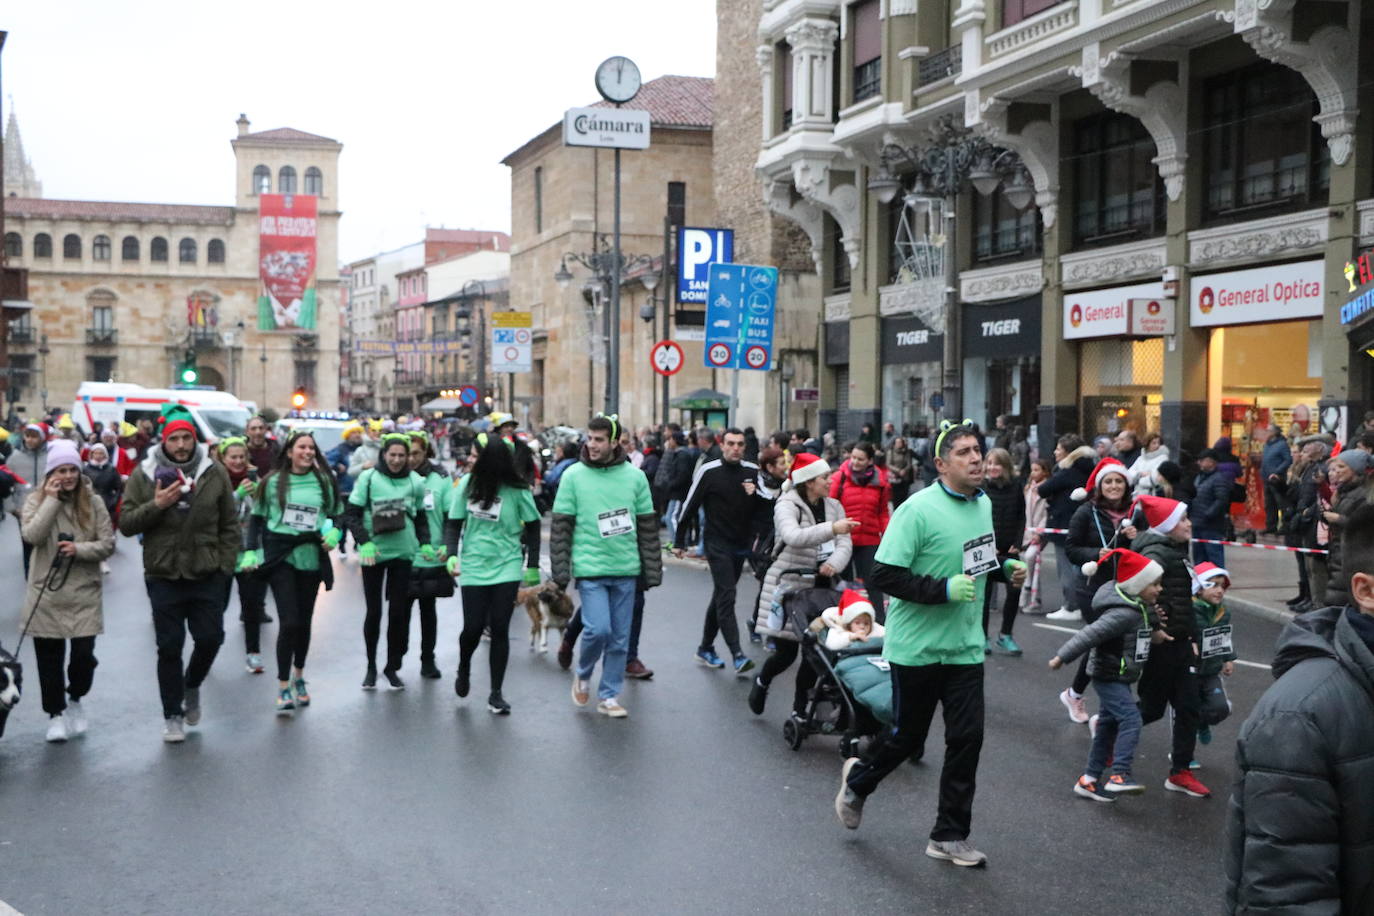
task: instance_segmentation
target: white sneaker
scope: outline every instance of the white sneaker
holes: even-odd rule
[[[1072,610],[1062,607],[1060,609],[1045,615],[1047,620],[1051,620],[1065,622],[1081,622],[1083,618],[1080,610]]]
[[[1067,688],[1058,695],[1062,704],[1067,708],[1070,719],[1077,724],[1083,724],[1089,722],[1089,716],[1082,696],[1076,698],[1071,695]]]
[[[84,710],[78,701],[69,701],[64,715],[66,719],[69,734],[74,737],[81,736],[87,731],[88,723]]]
[[[628,712],[624,707],[620,705],[617,698],[609,698],[599,702],[597,706],[598,712],[612,718],[624,718],[628,716]]]
[[[54,743],[62,743],[67,741],[69,736],[65,720],[62,715],[51,716],[49,725],[46,735],[46,741]]]
[[[192,688],[186,687],[184,693],[184,720],[185,724],[194,726],[198,724],[201,718],[200,692],[198,688]]]
[[[181,716],[174,716],[165,719],[164,724],[163,741],[166,743],[182,743],[185,739],[185,733]]]

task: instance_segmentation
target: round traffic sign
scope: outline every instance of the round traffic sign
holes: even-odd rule
[[[663,376],[671,376],[681,370],[684,362],[684,355],[681,347],[673,340],[664,340],[656,343],[651,352],[651,365],[655,372]]]
[[[731,349],[728,344],[718,342],[709,347],[706,355],[709,363],[714,366],[723,366],[729,363],[731,359]]]
[[[473,386],[461,386],[459,393],[459,399],[462,404],[466,406],[473,406],[479,401],[479,393],[477,388]]]
[[[518,360],[520,356],[520,350],[516,347],[506,347],[503,352],[503,356],[506,362],[514,362]]]
[[[519,328],[515,330],[515,340],[517,344],[530,344],[532,339],[530,330],[526,328]]]
[[[763,346],[755,345],[747,348],[744,355],[746,364],[751,368],[756,369],[762,369],[767,366],[769,357],[767,349]]]

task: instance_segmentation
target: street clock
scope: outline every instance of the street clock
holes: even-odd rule
[[[600,94],[608,101],[619,104],[630,101],[637,95],[641,87],[641,74],[635,63],[624,56],[612,56],[599,65],[595,75],[595,83]]]

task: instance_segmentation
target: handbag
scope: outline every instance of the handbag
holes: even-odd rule
[[[387,504],[380,507],[374,507],[371,518],[373,535],[392,533],[400,531],[405,527],[407,513],[402,505]],[[367,502],[371,504],[371,482],[373,478],[369,476],[367,487]],[[389,504],[401,501],[388,501]]]
[[[408,597],[414,599],[452,597],[455,592],[454,581],[443,566],[435,567],[412,567],[409,574]]]

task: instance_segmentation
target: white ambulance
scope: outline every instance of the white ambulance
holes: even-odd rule
[[[157,423],[163,403],[181,404],[189,410],[204,440],[215,440],[244,434],[255,407],[251,402],[244,402],[228,392],[193,387],[161,389],[127,383],[86,381],[81,384],[71,411],[71,418],[83,432],[90,432],[96,422],[117,429],[121,421],[133,424],[144,417]]]

